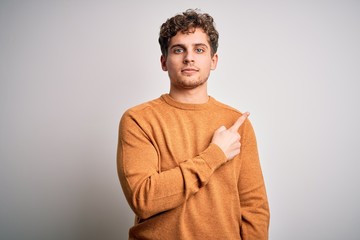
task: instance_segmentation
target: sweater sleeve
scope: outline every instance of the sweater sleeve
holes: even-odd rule
[[[148,136],[133,116],[127,112],[123,116],[120,122],[117,158],[118,174],[123,191],[130,206],[137,216],[142,219],[146,219],[157,214],[177,207],[186,201],[190,196],[194,194],[202,187],[206,185],[214,171],[224,163],[226,162],[226,157],[222,150],[215,144],[211,144],[202,152],[196,156],[181,163],[177,167],[164,171],[159,171],[159,164],[161,157]]]
[[[241,236],[243,240],[268,240],[268,235],[269,221],[270,215],[268,203],[265,186],[259,160],[256,140],[254,132],[250,122],[247,120],[244,124],[243,134],[242,137],[243,141],[240,156],[239,156],[242,160],[238,184],[242,213]]]

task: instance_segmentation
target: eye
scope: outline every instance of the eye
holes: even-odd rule
[[[204,49],[198,48],[194,50],[197,52],[195,53],[203,53],[204,51]]]
[[[180,48],[175,48],[174,51],[174,53],[178,54],[183,52],[184,50]]]

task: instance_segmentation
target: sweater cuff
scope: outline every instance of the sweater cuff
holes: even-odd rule
[[[227,158],[225,154],[221,149],[220,147],[213,143],[211,143],[208,148],[198,155],[207,163],[210,168],[210,169],[214,170],[221,166],[222,164],[226,162]]]

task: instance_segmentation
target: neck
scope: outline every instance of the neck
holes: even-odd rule
[[[199,104],[207,103],[209,99],[209,96],[208,96],[206,83],[201,86],[197,87],[193,89],[180,89],[176,88],[173,86],[170,87],[170,90],[169,95],[175,100],[182,103]]]

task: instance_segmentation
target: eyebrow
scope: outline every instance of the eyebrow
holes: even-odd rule
[[[172,49],[178,47],[185,48],[185,45],[183,44],[175,44],[171,46],[170,49]],[[191,44],[196,47],[201,46],[208,48],[208,46],[206,44],[202,43],[194,43],[196,44]]]

